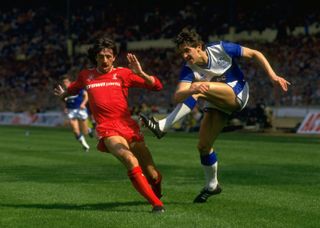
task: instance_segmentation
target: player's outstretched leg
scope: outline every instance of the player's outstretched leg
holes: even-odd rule
[[[196,203],[205,203],[209,197],[214,195],[219,194],[222,192],[222,189],[219,184],[218,184],[214,190],[212,191],[211,191],[206,188],[202,189],[202,190],[199,194],[194,200],[193,202]]]
[[[159,122],[153,117],[149,118],[149,117],[141,113],[138,115],[140,116],[140,120],[143,122],[144,126],[145,126],[159,139],[160,139],[167,133],[165,132],[160,130],[159,126]]]

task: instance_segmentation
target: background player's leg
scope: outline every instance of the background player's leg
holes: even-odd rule
[[[82,146],[85,150],[85,151],[89,151],[90,148],[88,144],[85,139],[84,135],[82,134],[80,130],[79,121],[76,119],[70,119],[70,124],[73,132],[77,140],[80,142]]]
[[[69,123],[75,136],[76,137],[77,137],[81,134],[80,132],[79,123],[78,125],[78,120],[76,119],[71,119],[70,118]]]
[[[79,119],[79,123],[81,131],[83,135],[88,135],[89,131],[89,129],[88,124],[86,118],[85,120]]]

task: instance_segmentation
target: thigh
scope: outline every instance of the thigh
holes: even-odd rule
[[[112,154],[124,164],[127,168],[129,170],[139,165],[138,161],[134,155],[130,150],[130,148],[126,139],[120,136],[113,136],[105,138],[104,137],[104,142],[106,147],[108,151]]]
[[[79,133],[80,129],[79,131],[79,124],[77,119],[70,119],[69,122],[73,131],[77,133]]]
[[[88,124],[86,119],[84,120],[80,119],[79,122],[79,124],[84,135],[85,133],[85,135],[88,134]]]
[[[196,82],[199,83],[204,83],[208,85],[209,87],[209,91],[204,94],[199,95],[199,98],[202,98],[208,101],[213,103],[217,106],[223,109],[228,109],[226,110],[234,111],[240,108],[236,95],[233,90],[228,84],[219,82]]]
[[[205,112],[203,119],[202,118],[199,134],[199,139],[198,148],[200,153],[203,154],[208,154],[213,146],[214,143],[216,139],[226,124],[228,120],[229,116],[226,114],[220,111],[216,110],[211,110],[207,112]]]

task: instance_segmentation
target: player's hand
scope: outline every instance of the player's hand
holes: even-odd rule
[[[291,83],[287,81],[287,80],[282,77],[278,76],[274,77],[276,78],[273,78],[274,83],[278,84],[281,88],[282,90],[286,92],[288,89],[288,85],[291,85]]]
[[[192,83],[190,87],[190,92],[191,90],[192,94],[197,94],[201,93],[202,94],[206,93],[209,89],[209,85],[202,83]]]
[[[129,64],[130,69],[136,74],[141,75],[143,71],[139,61],[138,60],[134,54],[130,53],[129,54],[128,52],[127,57]]]
[[[55,88],[54,89],[54,93],[55,95],[60,97],[63,98],[63,96],[66,92],[65,91],[61,85],[59,85]]]

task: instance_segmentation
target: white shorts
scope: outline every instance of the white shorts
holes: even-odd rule
[[[246,81],[243,87],[239,93],[237,95],[237,102],[238,102],[240,106],[240,110],[242,110],[246,105],[249,99],[249,86],[247,82]],[[209,109],[216,109],[221,111],[229,115],[232,114],[232,111],[221,108],[210,102],[206,101],[204,106],[204,110]],[[236,81],[228,83],[227,84],[234,89],[234,85],[236,84]]]
[[[88,114],[87,109],[68,109],[67,114],[68,118],[71,119],[75,119],[86,120],[88,118]]]

